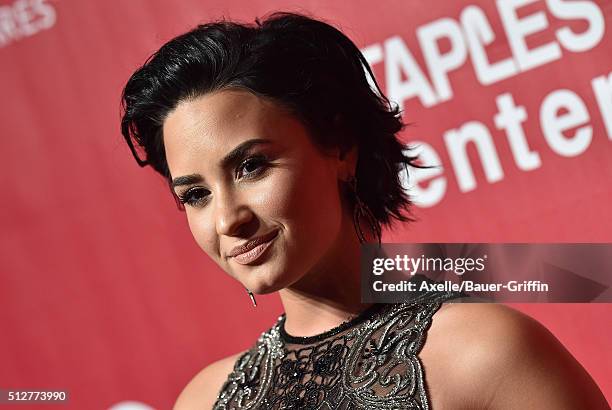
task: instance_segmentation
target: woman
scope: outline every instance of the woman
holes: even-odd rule
[[[380,229],[396,220],[409,222],[409,201],[399,181],[399,169],[416,164],[396,137],[403,125],[397,109],[382,95],[362,54],[346,36],[328,24],[298,14],[276,13],[253,26],[224,21],[203,25],[168,42],[132,75],[123,92],[122,132],[140,166],[150,165],[165,178],[181,209],[185,210],[191,232],[199,246],[232,277],[240,282],[255,304],[255,295],[279,292],[285,312],[249,349],[209,365],[193,378],[177,399],[175,410],[254,408],[351,409],[460,408],[609,409],[594,381],[548,331],[532,319],[503,305],[446,303],[457,299],[459,295],[433,292],[403,304],[371,305],[361,303],[359,280],[360,243],[380,239]],[[145,151],[143,160],[136,150]]]

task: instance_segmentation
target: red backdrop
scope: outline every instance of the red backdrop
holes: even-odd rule
[[[612,242],[612,220],[608,215],[612,194],[612,3],[608,1],[530,0],[424,2],[413,0],[370,2],[195,0],[176,2],[152,1],[0,0],[0,75],[3,172],[0,303],[0,388],[54,388],[70,390],[70,408],[106,409],[125,401],[141,402],[157,409],[170,408],[181,389],[196,372],[210,362],[249,346],[282,310],[276,296],[261,297],[255,310],[241,286],[230,279],[205,256],[192,239],[183,213],[178,213],[163,181],[150,170],[138,169],[119,133],[119,93],[132,71],[164,42],[201,22],[222,16],[245,20],[279,9],[310,12],[339,26],[366,54],[384,91],[405,110],[405,120],[415,124],[402,134],[404,141],[419,142],[424,158],[442,165],[438,170],[415,175],[413,190],[421,204],[416,212],[421,221],[383,234],[386,242],[428,241],[497,242]],[[540,320],[561,340],[593,376],[608,398],[612,397],[611,304],[526,304],[514,306]],[[135,402],[117,408],[138,408]]]

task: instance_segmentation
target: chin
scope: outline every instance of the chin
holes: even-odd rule
[[[230,267],[233,272],[232,276],[240,282],[253,293],[262,295],[269,294],[283,289],[298,281],[305,273],[297,269],[295,263],[289,263],[290,257],[284,244],[275,243],[275,246],[270,247],[259,259],[251,264],[241,265],[234,261],[230,262]],[[300,258],[299,265],[303,266],[305,261]]]
[[[290,270],[284,267],[276,267],[267,264],[263,264],[250,272],[243,273],[241,283],[255,294],[261,294],[259,295],[269,294],[283,289],[289,286],[299,278],[294,275],[289,274]]]
[[[288,279],[284,273],[280,272],[276,274],[269,271],[264,273],[261,275],[256,275],[245,282],[250,284],[250,290],[255,294],[262,294],[260,295],[269,294],[278,291],[286,287],[291,283]]]

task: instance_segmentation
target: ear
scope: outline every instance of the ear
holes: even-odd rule
[[[355,176],[358,156],[358,148],[356,143],[349,149],[338,149],[338,178],[343,181],[347,181],[351,176]]]
[[[348,181],[353,176],[355,176],[358,156],[358,146],[357,142],[349,137],[349,131],[343,116],[341,113],[336,113],[333,121],[334,127],[341,135],[339,146],[336,151],[338,163],[338,178],[342,181]],[[353,144],[349,146],[350,142]]]

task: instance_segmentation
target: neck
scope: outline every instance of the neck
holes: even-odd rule
[[[356,316],[370,306],[361,302],[360,255],[360,243],[356,234],[351,218],[344,217],[337,239],[336,244],[316,266],[297,282],[279,292],[286,316],[285,325],[286,332],[294,336],[310,336],[322,333]]]

